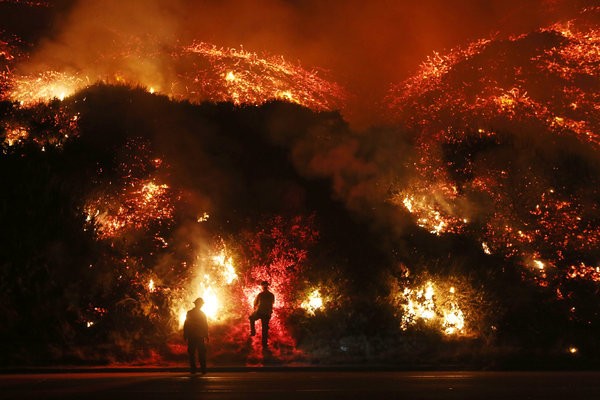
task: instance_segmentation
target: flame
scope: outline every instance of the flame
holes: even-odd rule
[[[187,315],[187,310],[184,308],[183,308],[179,310],[177,314],[178,315],[179,329],[182,329],[184,325]]]
[[[210,217],[208,213],[204,212],[203,214],[196,218],[198,223],[203,222],[204,222],[208,221],[209,217]]]
[[[450,286],[445,294],[441,295],[436,295],[438,285],[431,281],[427,281],[423,286],[415,288],[405,287],[399,296],[402,311],[401,324],[401,329],[406,330],[413,326],[420,320],[428,324],[439,327],[440,331],[448,335],[456,335],[465,333],[465,316],[463,311],[457,301],[457,290],[454,286]]]
[[[225,283],[229,285],[235,280],[237,279],[237,274],[234,267],[232,257],[226,255],[224,249],[221,253],[212,257],[213,262],[221,268],[220,272],[225,280]]]
[[[600,74],[600,32],[595,23],[597,9],[569,23],[553,25],[530,34],[494,40],[481,40],[443,55],[436,53],[425,61],[414,76],[391,88],[388,98],[390,114],[395,121],[403,121],[415,134],[416,155],[405,166],[413,172],[412,179],[391,189],[391,203],[412,214],[417,225],[436,235],[477,232],[484,254],[503,256],[519,263],[530,273],[522,274],[544,287],[552,282],[558,285],[566,279],[584,279],[600,281],[600,277],[589,257],[590,250],[600,246],[600,230],[597,226],[597,179],[590,179],[586,189],[571,190],[562,181],[570,175],[561,175],[563,161],[540,157],[541,162],[525,168],[494,158],[495,152],[515,148],[512,142],[533,136],[540,142],[581,143],[594,158],[600,149],[600,128],[597,117],[600,99],[592,84]],[[498,49],[508,49],[523,55],[527,62],[516,61]]]
[[[4,142],[8,147],[13,146],[19,143],[21,143],[29,137],[29,132],[26,128],[22,127],[13,127],[15,128],[10,128],[6,130]]]
[[[538,260],[533,260],[533,262],[536,268],[538,268],[540,270],[544,270],[545,266],[545,265],[542,261]]]
[[[261,56],[243,49],[225,49],[203,42],[195,42],[188,45],[166,49],[164,54],[156,54],[134,46],[125,54],[102,55],[102,59],[110,60],[106,65],[92,65],[80,71],[60,70],[43,70],[35,74],[19,74],[17,65],[14,72],[7,76],[9,90],[7,96],[10,100],[28,104],[55,99],[62,100],[91,85],[101,83],[125,85],[144,88],[151,94],[161,93],[174,98],[197,102],[212,101],[216,102],[229,101],[238,104],[250,104],[259,105],[272,100],[283,100],[321,111],[340,109],[346,94],[339,85],[320,78],[315,71],[308,71],[279,57],[267,55]],[[149,64],[163,57],[170,57],[171,62],[160,71],[154,71],[164,83],[157,86],[157,78],[140,71],[124,72],[132,65],[131,60],[147,60]]]
[[[461,309],[454,303],[450,303],[450,310],[445,310],[443,314],[443,324],[444,334],[451,335],[462,332],[465,324],[464,319],[464,315]]]
[[[308,315],[315,315],[316,311],[322,309],[324,304],[324,301],[319,289],[318,288],[313,290],[309,293],[307,298],[301,303],[301,308],[307,311]]]
[[[224,247],[216,253],[206,258],[200,258],[200,263],[194,267],[198,274],[191,280],[188,288],[184,288],[183,292],[179,298],[175,300],[173,307],[174,313],[180,316],[180,325],[181,323],[181,310],[185,310],[185,304],[191,304],[196,298],[201,297],[204,301],[203,309],[208,319],[214,322],[223,322],[232,317],[232,308],[238,303],[231,297],[234,284],[238,281],[238,277],[233,260],[233,256],[228,253],[226,248]]]
[[[225,79],[227,82],[233,82],[237,79],[236,78],[235,74],[231,71],[227,72]]]
[[[36,76],[15,76],[10,85],[12,88],[8,97],[10,100],[18,102],[25,105],[35,103],[41,100],[46,101],[54,99],[64,100],[65,98],[90,85],[90,81],[86,78],[82,78],[77,74],[71,74],[66,72],[52,71],[45,71]]]
[[[99,238],[105,239],[118,237],[128,229],[143,229],[152,221],[166,221],[171,220],[174,210],[171,198],[170,187],[166,184],[157,183],[155,179],[150,179],[145,181],[132,178],[126,180],[121,191],[115,195],[107,195],[98,197],[89,201],[85,208],[86,219],[94,228]],[[163,245],[167,244],[164,239],[159,238]]]
[[[221,303],[216,292],[212,287],[209,286],[202,289],[200,293],[200,297],[204,298],[205,304],[204,302],[203,310],[209,319],[213,320],[217,319],[221,307]]]
[[[221,298],[220,300],[221,295],[218,291],[205,281],[200,284],[198,290],[192,293],[192,296],[189,297],[190,301],[186,303],[191,304],[196,298],[200,297],[205,301],[201,309],[206,315],[209,320],[216,321],[220,319],[220,314],[223,304]],[[182,328],[187,315],[187,309],[182,305],[176,307],[178,310],[176,315],[178,315],[179,327]],[[208,281],[208,276],[204,278]]]

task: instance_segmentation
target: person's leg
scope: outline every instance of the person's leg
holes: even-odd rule
[[[261,318],[262,332],[261,331],[262,339],[262,343],[263,347],[267,347],[268,343],[268,339],[269,327],[270,316],[262,316]]]
[[[206,358],[207,350],[206,346],[204,342],[200,342],[198,348],[198,355],[201,371],[204,375],[206,372]]]
[[[197,344],[196,342],[192,340],[188,340],[188,351],[190,367],[190,371],[193,375],[196,371],[196,367],[195,354],[197,350]]]

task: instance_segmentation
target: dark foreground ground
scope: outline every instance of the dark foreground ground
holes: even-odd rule
[[[0,399],[101,399],[116,400],[177,399],[258,399],[262,400],[327,399],[412,399],[485,399],[600,399],[600,372],[424,372],[289,370],[210,371],[206,376],[193,376],[184,372],[97,372],[5,374],[0,375]]]

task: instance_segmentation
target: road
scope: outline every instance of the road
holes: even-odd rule
[[[354,399],[379,400],[408,399],[413,400],[458,399],[462,400],[477,399],[489,400],[496,399],[600,399],[600,372],[424,372],[288,370],[242,372],[211,371],[205,376],[199,375],[193,376],[184,372],[97,372],[26,374],[0,374],[0,399],[104,399],[111,400],[194,399],[213,400],[222,399],[276,400],[316,399]]]

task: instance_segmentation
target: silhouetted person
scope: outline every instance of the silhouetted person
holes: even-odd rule
[[[195,307],[187,312],[186,318],[183,329],[184,335],[184,339],[187,341],[190,366],[190,372],[194,375],[196,372],[196,354],[198,357],[202,374],[206,374],[206,358],[208,339],[208,327],[207,318],[205,314],[201,309],[204,303],[203,298],[198,298],[194,301]]]
[[[261,331],[263,347],[267,348],[268,338],[269,323],[273,309],[273,305],[275,300],[274,294],[268,290],[269,283],[266,281],[262,281],[261,284],[262,290],[256,297],[254,303],[254,312],[249,316],[251,332],[251,336],[256,336],[255,325],[256,320],[260,319],[262,331]]]

